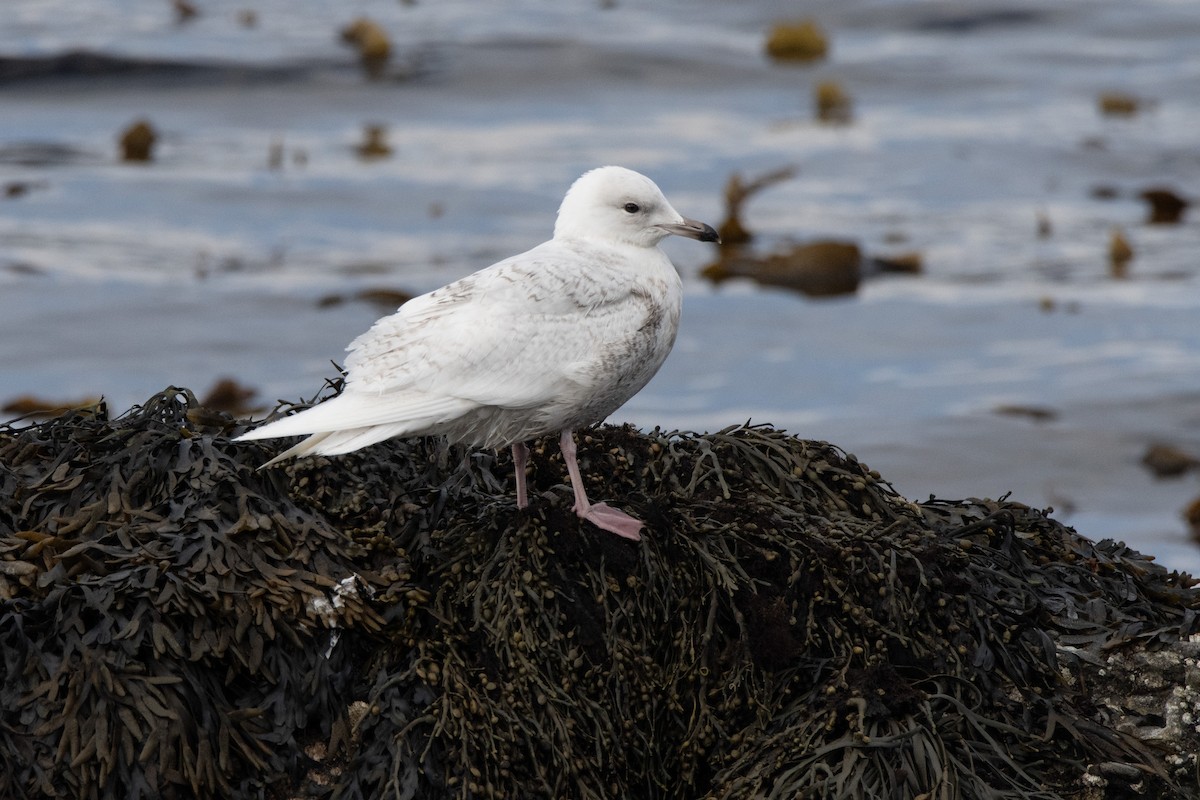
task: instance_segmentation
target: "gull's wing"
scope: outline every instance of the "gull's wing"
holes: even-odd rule
[[[349,346],[347,391],[376,397],[415,392],[432,397],[456,398],[480,405],[520,408],[535,407],[575,387],[603,353],[636,334],[645,317],[644,304],[622,280],[608,280],[615,267],[610,260],[550,242],[404,304],[397,313],[382,319]]]

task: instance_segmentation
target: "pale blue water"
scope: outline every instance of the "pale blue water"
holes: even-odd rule
[[[764,249],[818,237],[854,239],[871,255],[920,250],[924,276],[869,280],[856,297],[821,302],[735,283],[714,290],[696,275],[713,250],[692,242],[669,243],[689,292],[679,344],[658,378],[614,417],[647,426],[713,429],[751,418],[838,443],[890,477],[908,497],[1002,495],[1060,509],[1059,516],[1094,538],[1117,536],[1173,565],[1200,572],[1200,549],[1189,542],[1179,511],[1200,492],[1200,479],[1154,482],[1137,463],[1147,444],[1163,440],[1200,451],[1200,210],[1173,226],[1149,226],[1137,192],[1155,184],[1194,194],[1200,184],[1200,16],[1188,2],[974,4],[914,2],[780,3],[584,3],[352,2],[201,2],[197,19],[181,25],[163,0],[6,0],[0,31],[0,56],[43,58],[75,49],[192,66],[149,74],[0,79],[0,183],[29,182],[26,195],[0,200],[0,400],[28,392],[63,400],[102,393],[121,409],[172,383],[202,391],[223,375],[257,386],[267,400],[313,395],[348,342],[381,312],[360,302],[319,310],[318,297],[379,286],[422,292],[544,239],[565,186],[588,167],[616,162],[650,174],[683,213],[717,224],[726,176],[796,164],[800,174],[749,202],[746,219]],[[815,16],[832,36],[831,59],[811,67],[773,65],[761,53],[772,20]],[[378,20],[396,42],[394,66],[384,81],[366,81],[336,32],[359,14]],[[811,87],[824,78],[839,80],[855,100],[855,123],[831,128],[811,121]],[[163,133],[154,164],[118,164],[115,138],[133,119],[145,116]],[[1113,228],[1122,228],[1137,252],[1126,281],[1110,278],[1105,251]],[[1127,119],[1100,116],[1096,96],[1114,89],[1151,101],[1146,111]],[[393,157],[365,163],[353,152],[367,123],[386,124]],[[1059,415],[1043,425],[993,413],[1003,403],[1048,407]],[[1114,201],[1091,196],[1101,184],[1119,191]],[[1037,237],[1038,215],[1051,220],[1052,236]],[[272,145],[282,147],[283,167],[269,168]],[[237,20],[246,7],[258,14],[252,29]]]

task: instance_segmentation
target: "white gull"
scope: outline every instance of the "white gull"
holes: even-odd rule
[[[577,463],[573,430],[605,419],[640,390],[661,367],[675,341],[683,293],[678,273],[657,244],[672,234],[709,242],[720,241],[711,226],[680,216],[650,179],[626,168],[607,166],[587,172],[572,185],[561,204],[552,240],[407,302],[349,345],[344,392],[325,402],[242,435],[238,441],[309,435],[263,466],[297,455],[340,455],[395,436],[445,435],[450,441],[486,448],[512,446],[518,509],[528,506],[525,470],[528,440],[557,431],[575,497],[574,510],[581,518],[622,537],[638,540],[642,522],[604,503],[589,503]]]

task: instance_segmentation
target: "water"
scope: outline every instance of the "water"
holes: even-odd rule
[[[319,308],[320,297],[378,287],[422,292],[545,239],[565,186],[589,166],[616,162],[650,174],[683,213],[716,224],[722,216],[721,186],[733,170],[751,175],[792,163],[800,174],[750,200],[745,219],[763,250],[817,237],[856,240],[871,256],[920,251],[924,275],[871,279],[854,298],[817,301],[736,281],[715,289],[697,275],[714,252],[691,241],[668,244],[688,292],[679,344],[658,378],[614,417],[644,426],[708,430],[751,419],[837,443],[878,469],[912,499],[1005,494],[1055,513],[1092,538],[1120,537],[1171,566],[1200,572],[1200,549],[1189,542],[1180,511],[1200,490],[1196,476],[1155,482],[1137,462],[1148,444],[1164,440],[1200,452],[1200,211],[1176,225],[1148,226],[1139,191],[1162,184],[1186,195],[1200,185],[1200,19],[1187,2],[971,5],[922,2],[580,3],[352,2],[195,2],[200,15],[181,25],[166,1],[7,0],[0,56],[25,60],[21,78],[10,60],[0,82],[0,185],[25,184],[29,191],[0,201],[0,400],[28,392],[63,401],[102,394],[122,409],[173,383],[202,391],[224,375],[257,387],[264,401],[313,395],[346,344],[383,312],[360,301]],[[774,19],[815,16],[832,36],[831,58],[813,67],[774,65],[761,55],[765,32]],[[376,19],[393,38],[395,56],[382,80],[368,81],[336,33],[360,14]],[[811,88],[821,79],[837,79],[854,98],[854,124],[828,127],[812,121]],[[133,73],[48,74],[52,57],[77,48],[143,63]],[[143,116],[162,133],[153,164],[118,163],[115,142],[124,126]],[[1124,280],[1111,277],[1106,253],[1113,228],[1121,228],[1137,253]],[[386,125],[392,157],[365,162],[354,152],[366,124]],[[1098,114],[1097,96],[1119,90],[1149,102],[1127,119]],[[1050,409],[1051,421],[995,413],[1005,404]],[[248,7],[257,15],[253,28],[238,19]],[[1038,217],[1049,220],[1051,235],[1038,237]]]

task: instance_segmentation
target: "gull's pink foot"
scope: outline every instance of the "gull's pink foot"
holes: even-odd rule
[[[581,518],[590,522],[600,528],[630,540],[640,541],[640,529],[644,526],[639,520],[602,502],[593,504],[587,498],[577,461],[577,451],[571,430],[564,430],[560,437],[560,446],[568,471],[575,497],[574,510]]]
[[[621,537],[635,541],[641,541],[640,531],[643,526],[642,522],[620,510],[610,507],[605,502],[591,504],[583,513],[576,509],[580,517],[602,529],[615,534]]]

